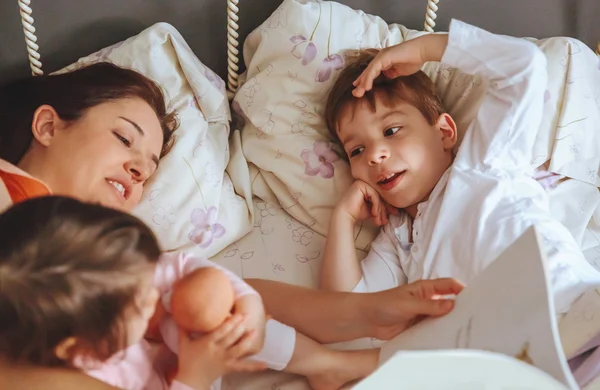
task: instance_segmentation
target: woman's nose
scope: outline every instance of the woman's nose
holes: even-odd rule
[[[144,181],[148,178],[149,174],[149,170],[145,164],[141,161],[132,161],[127,165],[126,169],[131,175],[134,180]]]

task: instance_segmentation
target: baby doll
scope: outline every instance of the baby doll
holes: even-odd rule
[[[178,327],[193,333],[208,333],[214,331],[230,316],[234,305],[234,292],[230,281],[226,275],[217,268],[209,267],[196,269],[175,284],[171,293],[170,300],[171,314]]]
[[[211,267],[203,267],[193,271],[175,283],[170,295],[166,295],[170,309],[171,315],[178,328],[193,333],[208,333],[217,329],[231,314],[235,300],[234,291],[230,280],[221,270]],[[170,383],[177,373],[177,366],[166,372],[166,379]]]

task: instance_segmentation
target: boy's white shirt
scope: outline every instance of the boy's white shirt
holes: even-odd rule
[[[600,273],[587,262],[572,235],[550,212],[548,197],[541,185],[532,178],[531,152],[542,116],[547,77],[545,56],[534,44],[521,39],[493,34],[454,19],[450,25],[448,45],[442,59],[443,63],[469,73],[489,79],[489,88],[475,119],[467,131],[453,164],[444,174],[426,202],[420,204],[414,222],[406,215],[390,217],[390,222],[373,242],[369,253],[361,264],[363,277],[353,291],[359,292],[383,290],[422,279],[453,277],[467,283],[493,261],[532,224],[538,228],[548,252],[548,270],[557,313],[566,312],[573,301],[592,286],[600,285]]]

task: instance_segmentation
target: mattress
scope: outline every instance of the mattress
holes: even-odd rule
[[[308,228],[289,215],[281,206],[272,204],[255,197],[253,200],[255,216],[254,226],[251,232],[210,259],[230,269],[244,278],[261,278],[310,287],[316,287],[325,241],[325,237]],[[280,372],[269,371],[259,373],[239,375],[231,375],[223,379],[222,390],[251,390],[264,389],[275,390],[310,389],[304,378]]]
[[[262,278],[309,287],[316,287],[325,243],[325,237],[313,231],[289,215],[284,208],[255,197],[253,201],[255,220],[253,228],[245,237],[227,247],[211,259],[245,278]],[[556,177],[541,167],[537,172],[536,177],[549,193],[551,207],[556,217],[565,223],[579,240],[589,262],[600,269],[600,220],[597,189],[589,188],[577,181]],[[223,379],[223,390],[256,390],[260,389],[281,390],[300,390],[310,389],[304,378],[281,372],[268,371],[251,374],[230,375]],[[366,339],[353,342],[331,346],[337,348],[365,347]],[[600,388],[600,381],[586,388],[592,389]],[[367,254],[363,251],[357,251],[360,260]]]

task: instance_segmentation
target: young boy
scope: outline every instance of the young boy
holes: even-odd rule
[[[586,291],[600,284],[600,274],[588,263],[568,230],[551,215],[547,196],[543,188],[532,178],[531,151],[541,121],[547,77],[545,57],[535,45],[525,40],[492,34],[454,19],[447,34],[426,35],[383,50],[376,55],[371,51],[364,52],[340,74],[328,98],[326,116],[329,129],[342,144],[348,157],[355,182],[338,204],[332,217],[322,268],[321,288],[333,290],[365,292],[382,290],[421,279],[453,277],[467,284],[531,225],[538,227],[547,250],[548,268],[556,309],[559,314],[566,312],[573,301]],[[488,91],[456,154],[452,151],[457,141],[457,129],[454,121],[444,110],[431,81],[419,70],[426,61],[437,61],[489,80]],[[372,245],[369,255],[359,264],[354,251],[353,232],[355,224],[370,217],[384,228]],[[386,209],[398,210],[387,221]]]

